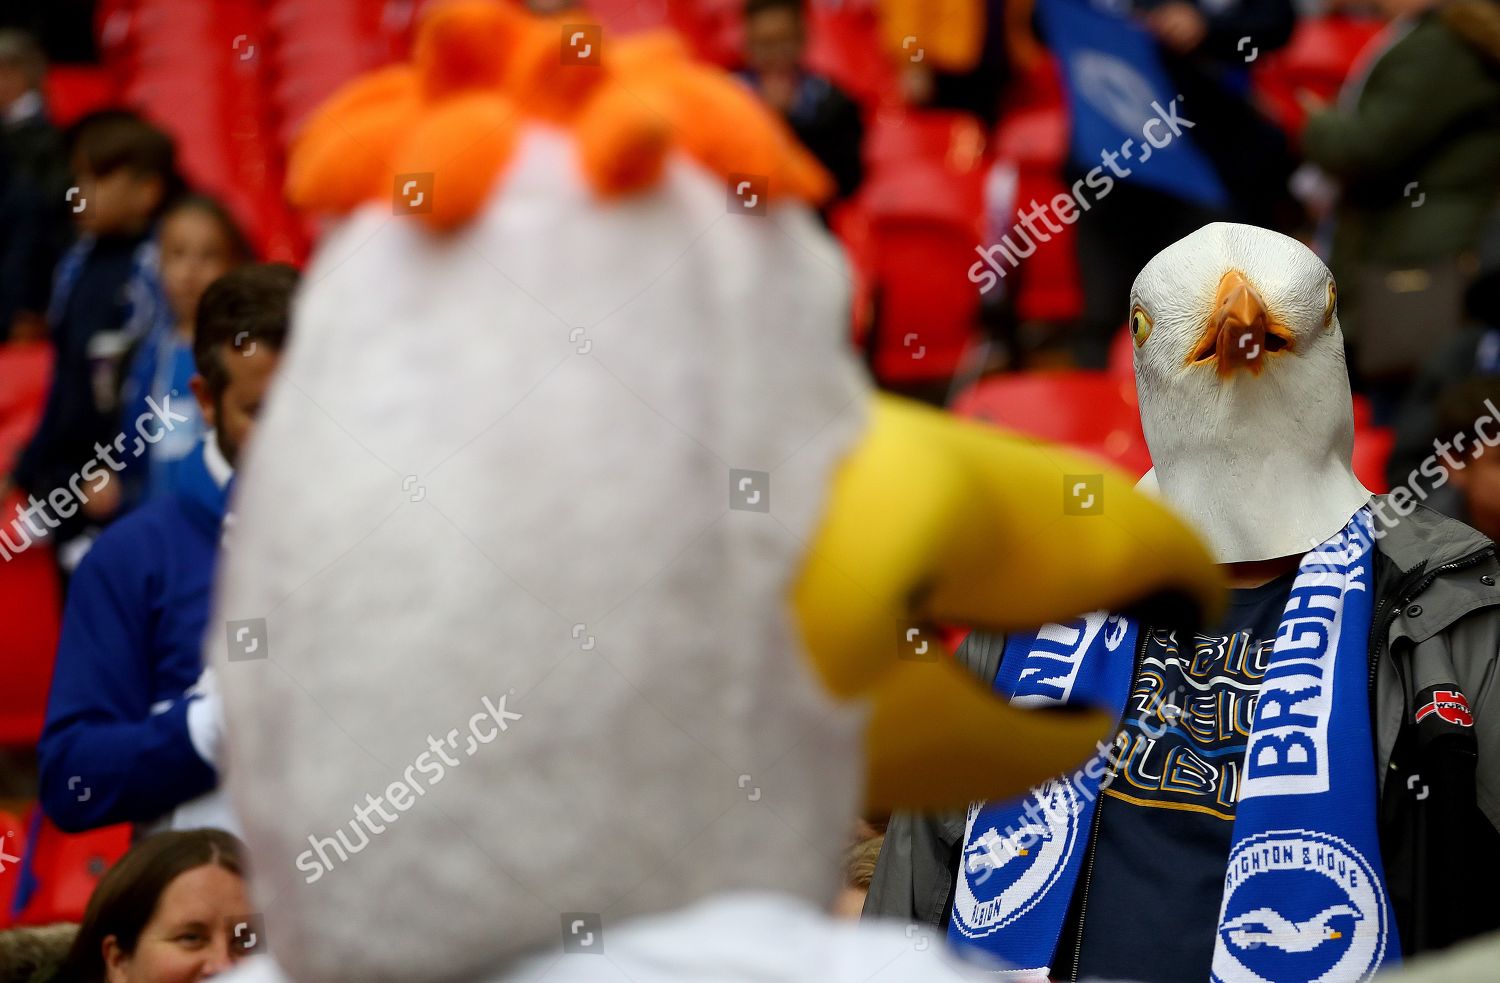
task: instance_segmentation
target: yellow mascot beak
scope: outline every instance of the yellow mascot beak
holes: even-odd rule
[[[1026,629],[1101,609],[1146,614],[1158,625],[1195,627],[1222,605],[1223,580],[1208,551],[1164,505],[1135,491],[1130,478],[1079,454],[970,423],[902,399],[875,397],[869,431],[839,466],[829,505],[794,589],[794,601],[807,649],[826,688],[839,698],[865,697],[873,703],[867,736],[866,806],[871,810],[956,808],[975,800],[1006,797],[1076,767],[1115,733],[1114,712],[1018,710],[949,659],[911,659],[912,640],[920,636],[935,651],[934,622],[994,631]]]

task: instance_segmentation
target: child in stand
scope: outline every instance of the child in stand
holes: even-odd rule
[[[135,114],[124,110],[103,110],[81,119],[70,135],[70,153],[76,186],[68,191],[80,237],[58,265],[48,318],[56,358],[51,386],[41,421],[8,481],[0,481],[0,499],[12,483],[42,506],[31,532],[52,537],[63,573],[71,572],[98,532],[120,509],[122,484],[114,473],[125,465],[108,454],[109,471],[96,471],[83,493],[76,477],[118,437],[120,375],[126,352],[156,318],[161,299],[153,234],[159,216],[181,190],[172,138]]]
[[[196,371],[192,354],[197,302],[208,285],[222,275],[254,258],[249,242],[235,220],[218,200],[204,195],[189,194],[167,209],[160,220],[158,236],[160,279],[167,303],[149,333],[140,341],[122,391],[121,432],[130,432],[135,421],[158,405],[190,418],[184,422],[172,416],[172,425],[126,470],[125,501],[129,507],[176,491],[181,463],[191,454],[207,430],[187,384]]]

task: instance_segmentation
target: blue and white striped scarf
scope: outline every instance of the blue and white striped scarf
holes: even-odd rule
[[[1257,701],[1246,751],[1212,965],[1214,983],[1268,983],[1294,979],[1330,983],[1364,980],[1398,960],[1399,950],[1383,875],[1376,824],[1376,784],[1367,688],[1368,638],[1372,620],[1373,536],[1369,509],[1361,509],[1340,532],[1304,556],[1287,602]],[[1089,844],[1097,798],[1108,779],[1112,749],[1101,746],[1101,753],[1073,774],[1045,783],[1019,800],[970,806],[949,938],[1039,977],[1049,970]],[[995,686],[1019,706],[1082,704],[1126,708],[1140,627],[1123,617],[1098,614],[1009,639]]]

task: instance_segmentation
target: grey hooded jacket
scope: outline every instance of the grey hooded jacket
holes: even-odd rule
[[[1369,646],[1376,759],[1380,783],[1379,822],[1383,863],[1405,955],[1441,947],[1500,926],[1500,778],[1500,582],[1500,566],[1493,542],[1468,526],[1419,505],[1402,518],[1387,495],[1371,499],[1376,528],[1375,609]],[[866,916],[894,917],[946,928],[965,823],[962,811],[939,815],[896,814],[891,819],[864,910]],[[994,680],[1004,648],[1001,636],[976,632],[958,649],[958,661],[988,684]],[[1454,724],[1436,713],[1417,715],[1440,691],[1461,692],[1472,711],[1471,725]]]

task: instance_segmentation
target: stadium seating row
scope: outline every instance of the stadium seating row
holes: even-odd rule
[[[4,637],[5,671],[0,683],[0,746],[26,747],[34,744],[40,735],[59,629],[59,589],[50,547],[42,542],[11,556],[0,555],[0,637]],[[39,420],[51,369],[51,347],[42,343],[0,345],[0,474],[8,473],[18,453]],[[0,502],[0,521],[7,527],[15,518],[17,507],[26,504],[18,492]],[[13,534],[8,541],[15,545],[23,540]]]
[[[33,926],[80,921],[98,880],[108,868],[124,854],[131,843],[130,825],[109,826],[79,834],[63,834],[44,817],[39,806],[32,804],[24,815],[0,810],[0,930],[15,926]],[[21,860],[29,854],[29,863],[24,865]],[[23,876],[23,866],[31,875]]]
[[[882,381],[900,385],[945,380],[976,345],[974,288],[965,276],[974,244],[1009,228],[1032,199],[1047,201],[1060,191],[1067,132],[1066,108],[1054,63],[1044,55],[1017,67],[1002,122],[992,135],[950,114],[896,110],[896,73],[879,46],[876,0],[815,0],[810,5],[809,67],[828,76],[861,102],[870,121],[867,186],[835,224],[849,248],[857,294],[855,334],[871,348],[871,367]],[[286,149],[306,115],[344,81],[403,54],[422,0],[111,0],[100,4],[99,26],[107,73],[121,83],[128,97],[178,136],[186,171],[197,184],[226,199],[267,258],[301,261],[315,231],[299,223],[280,196]],[[1373,28],[1370,21],[1335,16],[1302,20],[1290,45],[1254,65],[1255,86],[1285,126],[1301,122],[1293,93],[1304,88],[1331,97]],[[589,6],[611,32],[625,33],[666,22],[682,32],[701,57],[726,65],[736,62],[741,43],[740,0],[594,0]],[[1083,309],[1070,226],[1015,271],[1005,284],[1018,319],[1066,323]],[[984,181],[993,170],[1011,189],[1000,213],[984,217]],[[62,76],[54,80],[53,91],[68,99],[100,90],[97,78]]]

